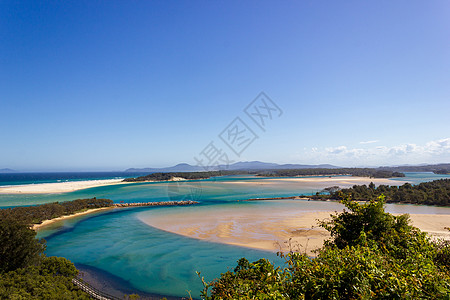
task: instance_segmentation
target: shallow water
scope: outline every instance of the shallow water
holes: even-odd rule
[[[139,290],[148,292],[174,296],[188,296],[188,291],[192,291],[193,297],[198,297],[203,285],[194,271],[200,271],[207,280],[215,279],[220,273],[236,267],[236,261],[242,257],[246,257],[250,260],[256,260],[263,257],[282,265],[282,261],[273,253],[220,244],[201,241],[162,231],[146,225],[137,218],[137,214],[147,210],[158,212],[159,208],[136,208],[127,210],[119,210],[84,219],[75,226],[58,232],[46,237],[48,245],[46,253],[51,256],[63,256],[76,263],[87,265],[106,271],[129,282],[131,286]],[[174,211],[180,207],[173,207]],[[41,238],[46,235],[41,233]]]

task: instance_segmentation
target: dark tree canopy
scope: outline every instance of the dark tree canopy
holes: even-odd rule
[[[355,185],[351,188],[346,188],[339,191],[335,191],[330,194],[331,198],[340,200],[346,198],[349,194],[353,200],[366,200],[383,195],[385,196],[388,203],[404,203],[428,205],[450,206],[450,179],[441,179],[433,181],[421,183],[417,185],[411,185],[410,183],[406,183],[399,187],[393,186],[381,185],[377,187],[372,183],[368,186],[364,185]]]
[[[26,225],[20,222],[10,218],[2,218],[0,221],[0,273],[12,271],[21,268],[38,263],[40,260],[41,256],[45,249],[45,243],[42,241],[35,240],[36,231],[32,230]]]
[[[69,215],[83,210],[97,208],[112,206],[114,201],[107,199],[103,199],[91,198],[89,199],[79,199],[71,201],[50,203],[33,206],[27,206],[4,209],[0,209],[0,219],[5,219],[7,218],[17,220],[23,223],[31,225],[32,224],[38,224],[45,220],[49,220],[55,218],[65,215]]]

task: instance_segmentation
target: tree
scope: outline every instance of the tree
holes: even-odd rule
[[[11,271],[34,264],[39,262],[45,249],[45,244],[43,240],[39,241],[35,239],[36,232],[32,230],[26,225],[15,220],[6,218],[0,220],[0,273]]]
[[[92,299],[89,295],[81,290],[72,283],[72,280],[78,272],[73,264],[64,258],[54,257],[44,257],[41,264],[29,266],[25,268],[21,268],[5,273],[0,276],[0,299],[59,299],[64,300],[81,299],[85,300]]]

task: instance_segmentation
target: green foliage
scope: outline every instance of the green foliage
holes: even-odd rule
[[[194,172],[174,172],[154,173],[147,175],[134,178],[127,178],[122,181],[127,182],[134,182],[155,181],[166,181],[170,180],[174,177],[179,177],[190,180],[207,179],[212,177],[230,175],[250,174],[246,171],[223,170],[225,171],[216,171]]]
[[[35,239],[36,232],[28,227],[29,225],[18,221],[10,217],[8,218],[0,219],[0,299],[89,299],[85,293],[79,290],[71,281],[78,273],[74,265],[69,261],[63,258],[53,257],[45,257],[43,253],[45,249],[45,240],[39,241]]]
[[[79,199],[60,203],[58,202],[32,206],[8,208],[9,209],[0,209],[0,219],[9,219],[18,220],[23,223],[28,224],[38,224],[45,220],[56,218],[65,215],[71,214],[88,209],[112,206],[113,201],[108,199],[102,199],[92,198],[90,199]]]
[[[240,260],[234,272],[223,273],[219,279],[209,283],[203,282],[205,287],[202,293],[203,299],[420,299],[448,299],[450,295],[449,244],[431,242],[426,235],[410,225],[407,215],[395,217],[384,211],[384,197],[364,204],[360,204],[347,198],[342,201],[348,210],[340,214],[333,215],[330,221],[321,222],[321,225],[331,233],[331,239],[318,251],[316,258],[310,258],[304,254],[292,252],[286,255],[281,254],[286,260],[286,268],[275,268],[271,263],[263,259],[250,264],[245,258]]]
[[[45,257],[39,265],[34,265],[8,272],[0,276],[0,299],[47,299],[51,300],[56,299],[91,299],[88,295],[76,287],[71,280],[75,277],[78,272],[73,264],[64,258],[50,257]]]
[[[341,200],[350,195],[353,200],[363,200],[372,199],[381,195],[385,195],[387,203],[405,203],[431,205],[446,206],[450,206],[450,179],[442,179],[429,182],[424,182],[414,186],[408,183],[406,183],[399,187],[393,186],[381,185],[375,188],[370,186],[362,185],[356,185],[351,188],[347,188],[340,191],[331,192],[331,198]]]
[[[440,240],[433,242],[434,246],[435,246],[436,250],[435,262],[444,269],[444,271],[450,272],[450,241],[443,240]],[[444,228],[450,231],[450,228],[446,227]]]
[[[13,219],[2,218],[0,221],[0,274],[6,272],[12,271],[18,268],[26,267],[26,266],[39,263],[41,256],[45,249],[44,241],[39,241],[35,239],[36,232],[30,229],[28,226]]]
[[[373,200],[363,204],[347,199],[340,201],[349,209],[339,214],[331,216],[331,221],[324,221],[320,222],[321,226],[330,232],[332,239],[324,244],[327,246],[335,246],[342,249],[347,246],[353,246],[360,245],[362,236],[364,237],[366,244],[376,244],[397,257],[405,258],[413,251],[424,251],[429,252],[431,245],[427,239],[426,234],[409,225],[409,215],[394,216],[384,211],[384,196],[380,196],[377,200]]]
[[[251,264],[247,259],[243,258],[238,261],[238,265],[233,272],[228,272],[221,274],[221,279],[208,284],[204,282],[205,287],[201,294],[204,299],[285,299],[287,295],[286,292],[287,272],[275,267],[267,259],[261,259]],[[212,297],[208,297],[208,289],[212,287]]]

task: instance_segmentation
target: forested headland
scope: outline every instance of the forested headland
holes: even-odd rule
[[[229,175],[233,175],[250,174],[246,171],[237,171],[225,170],[223,171],[216,171],[194,172],[166,172],[168,173],[162,172],[154,173],[134,178],[127,178],[122,181],[126,182],[130,182],[163,181],[169,181],[175,178],[180,178],[188,180],[193,180],[208,179],[212,177],[222,176]]]
[[[387,167],[380,167],[377,169],[384,170],[394,171],[401,172],[432,172],[436,174],[450,174],[450,163],[444,163],[440,164],[429,165],[417,166],[409,166]]]
[[[71,201],[50,203],[33,206],[26,206],[3,209],[0,209],[0,219],[12,219],[28,225],[39,224],[46,220],[57,218],[66,215],[72,214],[86,210],[91,209],[113,206],[113,200],[105,199],[89,198],[91,199],[79,199]]]
[[[406,175],[400,172],[386,170],[382,170],[371,168],[335,168],[331,169],[317,168],[312,169],[290,169],[280,170],[262,171],[257,173],[258,176],[279,177],[311,176],[321,176],[344,175],[348,175],[364,177],[382,178],[403,177]]]
[[[311,197],[315,199],[328,199],[341,200],[348,196],[350,196],[352,200],[365,201],[383,195],[386,197],[386,203],[397,203],[414,204],[427,205],[450,206],[450,179],[442,179],[429,182],[425,182],[415,185],[411,185],[410,183],[406,183],[400,186],[379,185],[377,188],[372,182],[368,185],[355,185],[350,188],[339,189],[338,187],[332,187],[323,190],[328,194],[318,194]]]

